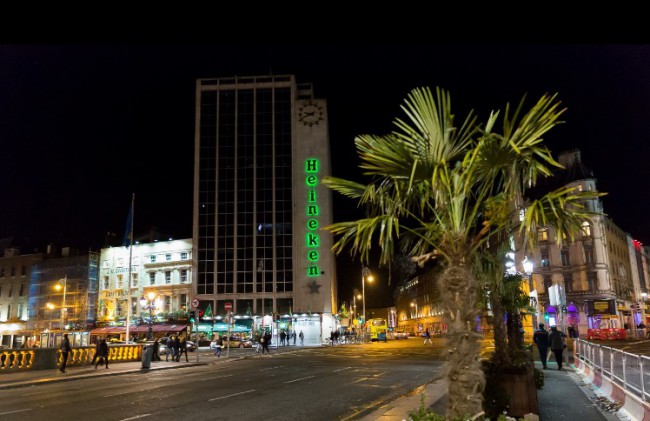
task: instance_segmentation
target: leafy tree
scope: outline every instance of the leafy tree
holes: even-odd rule
[[[543,95],[527,112],[523,113],[523,100],[514,111],[506,106],[499,133],[495,129],[500,112],[492,112],[485,124],[479,124],[472,112],[458,125],[454,124],[450,95],[438,88],[435,95],[427,88],[417,88],[409,94],[402,107],[407,118],[395,120],[395,131],[386,135],[360,135],[354,140],[361,162],[360,167],[371,179],[368,185],[329,176],[323,182],[339,193],[357,200],[367,211],[367,217],[359,220],[335,223],[327,228],[337,237],[332,251],[339,253],[348,248],[367,262],[371,245],[377,242],[380,248],[380,264],[389,264],[394,255],[404,252],[420,264],[434,258],[441,259],[444,267],[438,282],[448,327],[449,360],[447,367],[449,390],[449,416],[456,417],[480,413],[484,380],[479,359],[481,333],[476,331],[477,297],[480,292],[479,283],[473,269],[475,256],[491,242],[502,243],[511,232],[514,224],[519,226],[518,232],[525,244],[533,245],[536,226],[554,225],[561,239],[563,234],[573,239],[577,227],[591,215],[582,202],[596,197],[598,193],[559,189],[526,203],[523,220],[519,222],[517,216],[524,203],[525,192],[537,182],[538,177],[551,175],[554,167],[560,167],[542,143],[542,136],[558,123],[562,111],[554,96]]]

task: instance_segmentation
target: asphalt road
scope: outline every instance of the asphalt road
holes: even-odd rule
[[[328,420],[357,419],[383,403],[394,399],[438,376],[444,355],[441,339],[434,340],[434,345],[424,346],[421,339],[412,338],[407,340],[378,343],[292,350],[268,355],[256,355],[254,350],[236,350],[250,357],[204,366],[95,378],[2,391],[0,402],[0,419],[40,420],[129,420],[142,418],[160,420]]]

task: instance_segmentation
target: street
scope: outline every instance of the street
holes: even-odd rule
[[[385,402],[395,399],[418,386],[430,381],[438,375],[444,356],[441,339],[435,339],[434,344],[425,346],[419,337],[406,340],[364,344],[302,349],[293,347],[283,348],[281,354],[271,347],[271,355],[257,355],[253,349],[231,350],[231,360],[219,359],[207,353],[201,355],[201,361],[210,361],[210,365],[101,377],[101,371],[93,378],[2,391],[0,418],[28,420],[67,420],[82,419],[105,420],[124,420],[144,418],[160,420],[197,419],[286,420],[323,420],[356,419]]]

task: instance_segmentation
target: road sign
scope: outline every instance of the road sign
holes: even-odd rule
[[[195,309],[199,307],[199,300],[197,298],[193,298],[195,299],[192,299],[191,304],[192,308],[196,308]]]
[[[232,309],[232,303],[230,302],[225,302],[224,305],[224,309],[227,311],[231,311]]]

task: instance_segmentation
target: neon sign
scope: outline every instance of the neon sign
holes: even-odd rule
[[[316,187],[319,181],[318,176],[320,168],[319,160],[311,158],[305,161],[305,167],[306,177],[305,181],[308,188],[307,195],[307,199],[306,214],[308,218],[306,223],[307,229],[306,239],[305,239],[308,250],[307,255],[308,264],[307,265],[307,277],[316,277],[320,275],[320,269],[318,265],[320,254],[320,238],[317,231],[319,226],[319,218],[320,212],[317,197]]]

